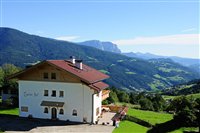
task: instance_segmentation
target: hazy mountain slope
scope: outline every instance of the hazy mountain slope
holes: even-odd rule
[[[173,56],[164,56],[156,55],[149,53],[142,53],[136,52],[138,53],[130,52],[128,53],[123,53],[121,54],[125,55],[129,57],[139,58],[147,60],[152,59],[167,58],[172,59],[173,61],[178,63],[184,66],[186,66],[200,73],[200,59],[185,58]]]
[[[147,61],[135,58],[131,58],[120,54],[117,54],[100,50],[91,47],[78,45],[70,42],[56,40],[37,36],[24,33],[17,30],[6,28],[0,28],[0,64],[7,63],[12,63],[19,66],[24,66],[28,63],[39,61],[47,59],[68,59],[71,54],[81,59],[87,64],[103,72],[108,74],[111,78],[105,81],[111,86],[115,86],[119,88],[134,89],[145,89],[149,90],[154,89],[162,89],[170,86],[171,85],[178,84],[193,79],[198,78],[198,75],[194,73],[186,67],[180,65],[171,61],[153,61],[155,60]]]

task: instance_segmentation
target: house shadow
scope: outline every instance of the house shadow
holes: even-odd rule
[[[179,119],[173,119],[164,123],[158,124],[157,124],[151,128],[151,129],[146,132],[148,133],[167,133],[178,129],[182,127],[186,127],[184,124],[184,120],[180,121]],[[184,133],[196,133],[191,131],[190,132],[184,131]]]
[[[182,124],[176,120],[172,119],[172,120],[165,122],[166,123],[157,124],[151,128],[151,129],[146,132],[148,133],[165,133],[173,131],[177,129],[181,128]]]
[[[0,114],[0,131],[29,131],[37,127],[52,126],[63,126],[78,125],[85,124],[83,123],[74,122],[66,121],[54,120],[44,119],[28,118],[21,117],[14,115],[10,115]]]

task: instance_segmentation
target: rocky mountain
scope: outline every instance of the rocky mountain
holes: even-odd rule
[[[170,86],[184,82],[194,79],[199,78],[199,75],[195,73],[186,67],[180,65],[176,63],[169,59],[154,59],[146,61],[141,59],[128,57],[120,54],[104,51],[91,47],[80,45],[73,43],[64,41],[60,41],[53,39],[32,35],[14,29],[6,28],[0,28],[0,65],[7,63],[11,63],[21,67],[25,67],[28,64],[48,59],[68,59],[72,55],[77,58],[82,59],[84,63],[89,65],[109,75],[111,78],[105,81],[111,86],[114,86],[121,89],[132,90],[151,90],[164,89]]]
[[[102,42],[98,40],[91,40],[87,41],[84,42],[78,43],[80,45],[90,46],[101,50],[106,51],[117,53],[121,53],[121,51],[117,46],[117,45],[110,42]]]

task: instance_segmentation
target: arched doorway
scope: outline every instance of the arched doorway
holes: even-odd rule
[[[57,119],[57,109],[56,108],[53,108],[51,109],[52,119]]]

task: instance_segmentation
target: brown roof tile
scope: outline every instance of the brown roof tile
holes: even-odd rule
[[[83,68],[82,70],[74,66],[70,61],[62,60],[47,60],[47,62],[56,66],[64,70],[77,76],[83,80],[85,82],[90,84],[96,82],[109,78],[109,76],[99,71],[84,64],[83,63]]]
[[[100,91],[104,89],[109,87],[109,85],[102,82],[98,82],[90,85],[88,86],[90,87],[96,90],[96,91]]]

